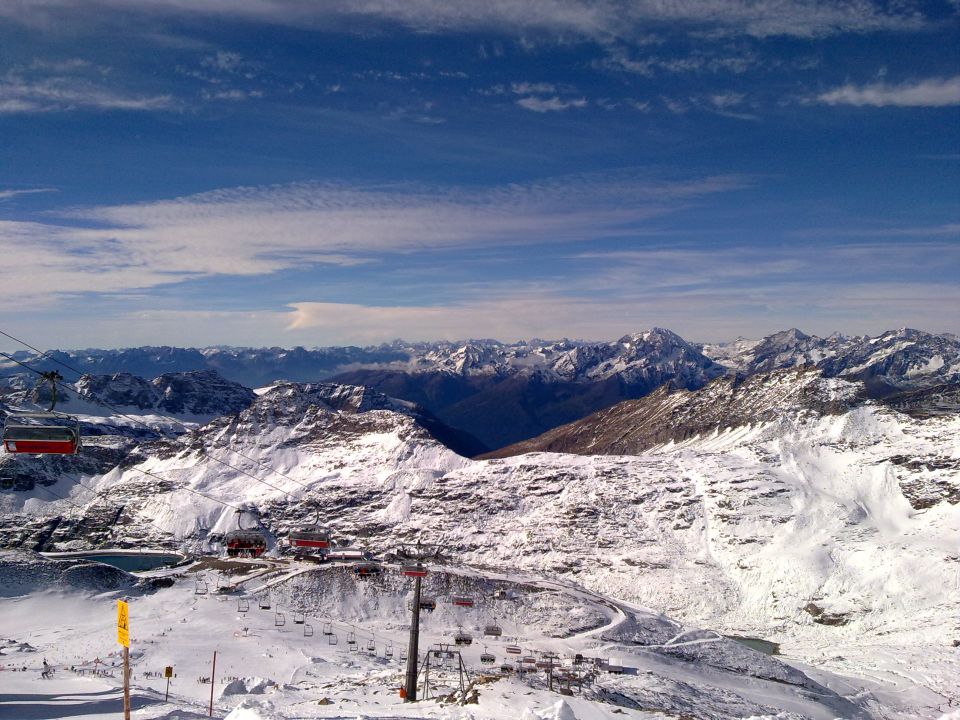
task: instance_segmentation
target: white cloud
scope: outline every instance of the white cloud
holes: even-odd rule
[[[644,179],[623,174],[601,176],[583,175],[526,185],[513,185],[480,192],[426,189],[359,189],[334,185],[297,185],[261,188],[235,188],[153,203],[79,209],[63,214],[61,224],[0,220],[0,254],[19,271],[0,284],[0,301],[28,297],[39,302],[82,292],[117,293],[215,275],[256,276],[314,264],[348,265],[383,258],[385,253],[410,253],[448,248],[568,242],[634,233],[639,224],[712,194],[738,189],[748,182],[742,177],[720,176],[678,181]]]
[[[0,201],[6,200],[17,196],[24,195],[42,193],[56,192],[56,188],[29,188],[27,189],[0,189]]]
[[[542,82],[538,83],[525,82],[511,83],[511,91],[515,94],[521,95],[540,94],[551,94],[557,92],[556,86],[551,83]]]
[[[66,9],[89,13],[91,5],[130,11],[220,16],[303,27],[354,28],[358,19],[401,24],[420,31],[441,32],[490,29],[521,36],[537,31],[607,40],[618,37],[643,42],[649,35],[651,22],[682,24],[690,29],[714,28],[717,33],[739,33],[762,37],[782,35],[805,37],[827,36],[845,32],[870,32],[884,30],[915,30],[926,25],[921,13],[912,3],[877,3],[866,0],[619,0],[492,0],[481,2],[438,0],[270,0],[35,0],[7,0],[0,5],[0,15],[19,22],[52,23],[57,13]]]
[[[0,79],[0,114],[63,112],[77,109],[100,110],[152,111],[171,109],[176,104],[170,95],[143,95],[108,86],[104,80],[108,70],[79,59],[53,62],[35,60],[31,65],[11,68]],[[50,75],[50,70],[61,74]]]
[[[535,112],[541,113],[562,111],[573,108],[581,108],[586,107],[587,103],[586,98],[561,99],[560,97],[556,96],[545,98],[534,96],[529,96],[517,100],[516,104],[528,110]]]
[[[939,107],[960,105],[960,75],[949,78],[933,78],[897,85],[889,85],[884,82],[861,86],[848,84],[818,95],[816,100],[824,104],[882,107],[888,106],[903,107]]]

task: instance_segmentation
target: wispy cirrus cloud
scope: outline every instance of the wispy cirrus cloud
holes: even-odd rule
[[[65,60],[34,59],[31,63],[12,67],[0,76],[0,114],[63,112],[73,110],[97,110],[152,111],[172,109],[175,105],[175,99],[169,94],[146,94],[119,87],[115,80],[110,79],[110,69],[79,58],[69,58]]]
[[[63,11],[89,12],[91,5],[130,12],[163,14],[188,13],[304,27],[354,27],[363,21],[397,23],[419,31],[434,32],[489,30],[520,36],[535,31],[607,40],[615,38],[641,39],[649,35],[651,23],[682,26],[692,31],[712,28],[714,32],[768,37],[772,36],[821,37],[840,33],[921,29],[926,23],[920,2],[881,3],[868,0],[675,0],[666,3],[658,0],[495,0],[484,2],[452,2],[448,0],[330,0],[320,3],[310,0],[210,0],[201,3],[182,0],[9,0],[0,6],[0,15],[19,22],[50,23]]]
[[[882,82],[865,85],[848,84],[820,94],[814,99],[818,102],[830,105],[849,105],[861,107],[942,107],[960,105],[960,75],[947,78],[932,78],[893,85]]]
[[[517,100],[516,104],[521,107],[528,110],[539,113],[556,112],[572,109],[578,109],[586,107],[588,103],[585,97],[563,99],[558,96],[545,97],[533,96],[527,96]]]
[[[44,188],[6,189],[0,189],[0,201],[7,200],[18,196],[45,193],[56,192],[57,188],[48,188]]]
[[[116,293],[216,275],[257,276],[313,264],[347,265],[383,259],[386,254],[425,252],[441,249],[563,243],[630,234],[646,221],[714,195],[746,187],[750,180],[740,176],[713,176],[679,180],[644,178],[623,174],[570,176],[547,181],[471,192],[462,189],[362,188],[339,185],[294,185],[229,189],[152,203],[84,208],[59,213],[55,221],[0,221],[0,253],[20,271],[0,287],[0,299],[26,295],[50,299],[95,288],[101,293]]]

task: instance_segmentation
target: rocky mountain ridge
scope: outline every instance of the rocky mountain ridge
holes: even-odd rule
[[[138,348],[114,351],[89,350],[51,355],[79,369],[117,367],[169,368],[190,366],[223,373],[232,381],[254,386],[271,385],[276,378],[306,382],[327,380],[342,384],[368,386],[386,395],[418,404],[445,424],[477,438],[485,448],[498,448],[531,438],[625,400],[641,398],[664,384],[693,390],[725,374],[743,378],[781,368],[818,367],[826,376],[863,380],[866,395],[880,397],[960,382],[960,343],[955,336],[904,329],[884,333],[878,337],[833,335],[823,339],[792,329],[755,341],[741,339],[727,344],[695,346],[667,329],[655,328],[608,342],[530,340],[513,344],[481,339],[457,343],[395,343],[368,348],[264,349],[212,348],[189,350],[174,348]],[[116,392],[135,406],[177,407],[175,400],[156,399],[154,390],[138,386],[128,372],[113,375],[115,386],[124,377],[131,386]],[[15,376],[6,380],[8,394],[20,391],[31,382],[14,363],[0,364]],[[50,358],[23,355],[17,358],[42,369],[58,367]],[[232,413],[246,400],[239,399],[228,407],[203,409]]]

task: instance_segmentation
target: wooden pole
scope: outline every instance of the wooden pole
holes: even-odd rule
[[[131,709],[130,704],[130,681],[129,654],[129,648],[124,645],[123,654],[124,691],[124,720],[130,720],[130,713]]]
[[[168,677],[167,676],[166,681],[165,702],[167,702],[169,697],[169,690],[170,678]]]
[[[208,716],[212,718],[213,708],[214,689],[216,670],[216,663],[217,651],[215,650],[213,654],[211,682],[210,700],[209,707],[209,712]]]

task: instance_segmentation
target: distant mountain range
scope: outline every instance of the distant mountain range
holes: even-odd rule
[[[338,347],[317,349],[148,347],[116,350],[57,351],[41,357],[21,352],[13,357],[40,370],[59,369],[71,379],[59,361],[90,375],[78,383],[83,391],[120,404],[175,414],[214,415],[240,411],[252,401],[251,387],[264,387],[278,382],[328,382],[369,387],[385,395],[415,403],[441,423],[473,440],[456,443],[462,452],[468,446],[482,452],[526,440],[624,401],[642,398],[662,386],[695,390],[725,375],[738,382],[758,373],[790,368],[816,367],[826,376],[862,380],[866,396],[877,398],[940,385],[948,388],[960,381],[960,339],[905,328],[875,337],[834,335],[822,339],[791,328],[759,340],[738,340],[730,343],[697,345],[668,330],[656,328],[608,342],[530,340],[513,344],[481,339],[457,343],[395,343],[366,348]],[[0,368],[12,377],[5,381],[10,399],[17,400],[34,382],[13,362],[3,361]]]

